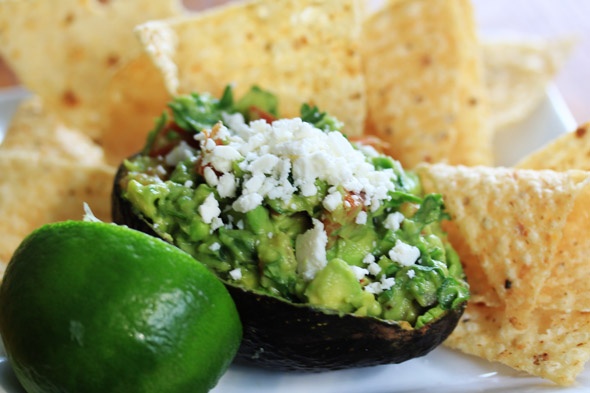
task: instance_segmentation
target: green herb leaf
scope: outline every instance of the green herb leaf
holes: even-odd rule
[[[444,204],[441,194],[428,194],[423,200],[418,211],[414,215],[412,219],[418,223],[420,223],[425,226],[431,223],[438,222],[444,219],[448,219],[450,218],[444,209]]]
[[[257,86],[253,86],[240,100],[235,103],[234,108],[238,112],[242,113],[247,121],[263,118],[270,120],[269,117],[274,118],[278,118],[278,98],[273,94]]]
[[[326,131],[338,131],[343,127],[343,123],[334,117],[329,115],[325,112],[320,112],[316,106],[311,106],[308,104],[302,104],[300,111],[301,115],[301,119],[305,122],[311,123],[317,128]]]

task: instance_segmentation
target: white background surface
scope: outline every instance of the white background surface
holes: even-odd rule
[[[272,392],[291,393],[357,393],[434,392],[438,393],[465,392],[543,392],[578,393],[590,391],[590,364],[580,376],[576,385],[568,388],[560,388],[550,382],[523,374],[498,364],[494,364],[441,347],[426,356],[400,364],[313,374],[285,373],[273,372],[240,366],[232,366],[212,392],[217,393],[268,393]],[[575,129],[575,122],[556,89],[551,86],[547,91],[546,98],[529,119],[517,125],[498,132],[495,144],[498,165],[512,165],[529,152],[533,151],[561,134]],[[0,142],[19,100],[26,96],[26,91],[18,89],[0,90]],[[0,351],[0,393],[23,393],[4,355]]]

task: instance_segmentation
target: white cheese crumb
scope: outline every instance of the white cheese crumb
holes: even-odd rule
[[[222,218],[218,217],[214,217],[212,220],[210,229],[210,233],[212,233],[219,228],[224,226],[224,222],[223,222]]]
[[[186,159],[193,158],[194,156],[190,147],[185,141],[181,141],[177,146],[166,155],[165,161],[168,166],[176,166],[180,162]]]
[[[366,269],[354,265],[350,265],[350,267],[355,275],[355,276],[359,281],[366,277],[365,276],[369,274],[369,271]]]
[[[407,271],[407,275],[410,279],[414,278],[416,273],[415,272],[415,271],[410,269],[410,270]]]
[[[215,198],[214,194],[210,193],[202,204],[198,207],[198,211],[201,216],[203,220],[206,224],[211,224],[214,218],[218,218],[221,212],[218,201]]]
[[[312,219],[313,227],[302,234],[297,236],[296,240],[295,255],[298,265],[298,272],[306,280],[312,280],[320,270],[321,270],[327,265],[326,252],[326,246],[328,241],[328,237],[326,233],[322,222],[314,218]]]
[[[382,276],[380,282],[373,282],[368,284],[363,288],[366,292],[371,293],[377,295],[391,288],[395,285],[395,278]]]
[[[339,192],[335,191],[337,192],[332,192],[325,197],[322,203],[324,208],[329,211],[332,212],[342,203],[342,196]]]
[[[241,230],[243,230],[245,226],[244,227],[244,223],[243,220],[239,220],[236,224],[236,227]]]
[[[401,212],[395,212],[390,214],[389,214],[384,221],[383,224],[385,228],[394,231],[398,230],[405,217]]]
[[[382,291],[380,282],[372,282],[363,287],[364,290],[369,293],[376,294],[380,294]]]
[[[362,212],[359,212],[355,220],[355,223],[361,225],[365,225],[367,222],[367,213],[364,211],[360,211]]]
[[[375,276],[380,273],[382,269],[381,268],[377,263],[373,262],[368,264],[368,269],[369,273]]]
[[[255,193],[250,194],[243,194],[237,199],[233,202],[232,207],[235,211],[245,213],[251,210],[262,204],[263,199],[262,195]]]
[[[374,276],[376,276],[382,271],[381,266],[379,266],[376,262],[375,256],[369,253],[363,259],[363,264],[364,262],[367,266],[368,264],[367,269],[370,274]]]
[[[202,146],[204,150],[211,151],[215,148],[216,144],[216,143],[212,138],[208,138],[203,141]]]
[[[242,156],[234,147],[226,145],[217,145],[211,152],[210,161],[214,168],[215,169],[223,173],[230,172],[232,168],[232,163],[237,160],[242,158]]]
[[[403,242],[398,239],[395,245],[392,249],[390,249],[388,254],[392,261],[396,262],[404,266],[409,266],[413,265],[417,261],[420,256],[420,250],[416,247]]]
[[[363,259],[363,263],[368,264],[376,262],[374,261],[376,260],[374,255],[370,253],[366,255],[365,256]]]
[[[165,168],[161,165],[157,165],[155,169],[158,174],[163,176],[167,174],[167,172]]]
[[[216,243],[211,244],[209,247],[210,250],[215,252],[216,251],[220,250],[221,246],[218,242],[214,242]]]
[[[242,272],[240,268],[236,268],[230,271],[229,270],[229,274],[232,279],[237,281],[242,279]]]
[[[221,198],[231,197],[235,197],[237,188],[236,179],[233,173],[224,173],[219,179],[217,187],[217,190]]]
[[[216,173],[215,172],[210,166],[206,166],[203,171],[204,178],[208,185],[213,186],[217,186],[219,182],[219,180]]]
[[[391,277],[388,278],[384,276],[382,276],[380,284],[381,284],[381,290],[384,291],[389,289],[395,285],[395,278]]]

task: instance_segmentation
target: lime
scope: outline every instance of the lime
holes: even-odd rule
[[[31,233],[19,246],[8,266],[0,288],[0,330],[7,355],[17,377],[27,392],[111,393],[116,392],[206,392],[214,386],[233,360],[241,340],[242,328],[234,303],[222,283],[202,265],[187,254],[165,242],[126,227],[97,222],[68,221],[44,226]]]

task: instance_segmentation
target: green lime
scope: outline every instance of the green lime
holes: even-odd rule
[[[214,386],[233,360],[241,340],[242,328],[234,303],[222,283],[202,265],[180,250],[160,240],[126,227],[97,222],[68,221],[41,227],[27,237],[18,248],[8,266],[0,288],[0,330],[7,355],[17,377],[27,392],[113,393],[118,392],[206,392]]]

